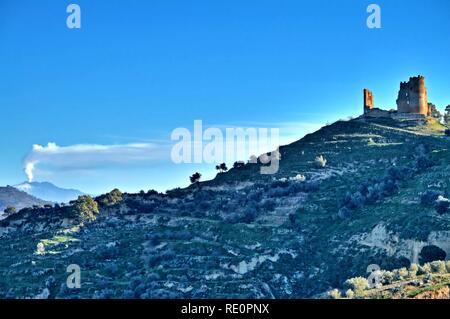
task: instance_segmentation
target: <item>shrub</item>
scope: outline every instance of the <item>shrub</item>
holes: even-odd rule
[[[436,209],[437,213],[442,214],[440,215],[448,213],[450,210],[450,200],[440,195],[436,201]]]
[[[434,261],[439,260],[445,260],[446,256],[446,253],[440,248],[434,245],[431,245],[423,247],[420,253],[419,258],[420,263],[423,264]]]
[[[234,224],[239,223],[242,217],[242,215],[237,213],[228,213],[228,214],[224,216],[224,221],[227,223]]]
[[[358,191],[359,192],[355,192],[350,198],[350,207],[353,208],[359,208],[363,206],[364,206],[365,200],[364,196]]]
[[[56,287],[56,281],[54,277],[53,276],[49,276],[46,280],[45,283],[45,287],[49,289],[51,289],[55,287]]]
[[[316,167],[319,168],[324,168],[326,166],[327,162],[327,160],[323,157],[325,156],[321,155],[316,157],[314,162]]]
[[[248,224],[254,222],[257,216],[258,216],[258,212],[255,207],[248,207],[245,211],[243,216],[242,221],[243,222]]]
[[[442,195],[442,193],[432,190],[426,190],[421,196],[421,204],[426,205],[430,205],[434,204],[440,195]]]
[[[446,268],[447,273],[450,273],[450,260],[449,260],[445,262]]]
[[[290,224],[293,226],[295,226],[297,223],[297,215],[294,213],[290,213],[288,216]]]
[[[348,288],[353,290],[354,291],[356,296],[360,296],[363,294],[364,290],[368,289],[369,285],[367,279],[362,277],[355,277],[345,281],[344,285]]]
[[[403,267],[396,271],[396,274],[395,279],[398,280],[403,280],[408,279],[409,275],[409,272],[407,268]]]
[[[15,214],[17,211],[15,207],[9,206],[4,210],[4,212],[7,216]]]
[[[135,292],[132,290],[127,289],[123,291],[122,298],[125,299],[135,299],[136,297]]]
[[[148,197],[161,195],[156,191],[157,190],[152,189],[150,190],[146,193],[147,198]]]
[[[340,208],[338,213],[338,217],[342,219],[349,219],[351,218],[352,212],[351,210],[344,206],[345,207]]]
[[[382,271],[381,276],[381,283],[384,285],[388,285],[393,283],[394,282],[395,274],[393,272],[389,271]]]
[[[417,157],[415,164],[415,168],[418,170],[424,170],[434,165],[434,163],[428,156],[424,155],[419,155],[421,156]]]
[[[261,208],[267,212],[270,212],[275,210],[276,205],[274,200],[270,199],[267,199],[263,201],[261,205]]]
[[[109,299],[113,298],[114,294],[114,291],[111,289],[106,288],[100,291],[95,291],[93,297],[93,299]]]
[[[108,263],[104,266],[104,268],[106,273],[111,276],[115,276],[118,273],[119,269],[116,263],[112,262]]]
[[[334,289],[328,292],[328,294],[329,298],[334,299],[340,299],[342,298],[341,293],[338,289]]]
[[[445,261],[440,260],[438,261],[434,261],[430,263],[431,269],[432,272],[435,273],[442,273],[440,274],[446,273],[446,265]]]
[[[403,180],[406,178],[405,173],[408,174],[408,173],[407,169],[403,167],[393,166],[388,169],[387,176],[394,180]]]
[[[410,266],[409,270],[409,274],[412,278],[416,277],[417,273],[418,273],[419,267],[417,264],[413,263]]]
[[[418,273],[421,275],[430,274],[432,272],[431,269],[431,265],[428,263],[424,264],[423,266],[419,267],[419,269]]]
[[[98,246],[96,253],[97,257],[100,259],[105,260],[109,260],[117,258],[119,255],[119,248],[115,246],[103,245],[99,247]]]
[[[250,192],[247,196],[248,200],[254,201],[257,202],[261,201],[261,200],[263,196],[263,192],[261,190],[258,190],[254,191],[250,191]]]
[[[275,197],[283,197],[288,195],[289,194],[289,190],[290,189],[281,187],[277,186],[279,187],[272,188],[267,192],[267,196],[270,197],[274,198]]]
[[[355,294],[352,289],[348,289],[345,293],[345,296],[349,299],[353,299],[355,295]]]
[[[152,268],[160,265],[164,262],[172,259],[175,257],[175,253],[171,250],[167,250],[160,253],[155,253],[146,257],[147,265]]]

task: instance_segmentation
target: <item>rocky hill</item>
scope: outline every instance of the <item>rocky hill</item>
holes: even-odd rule
[[[31,207],[35,205],[40,206],[47,204],[49,204],[49,202],[42,200],[30,195],[11,186],[5,187],[0,187],[0,213],[4,211],[8,206],[14,207],[18,210],[27,207]]]
[[[218,175],[215,180],[160,194],[154,191],[137,194],[123,194],[117,191],[94,199],[82,198],[71,206],[23,210],[0,222],[0,242],[3,250],[0,260],[0,297],[97,298],[293,298],[318,297],[333,288],[344,289],[346,278],[367,276],[367,265],[375,264],[387,271],[409,267],[413,263],[423,264],[434,259],[445,259],[450,253],[450,142],[442,133],[442,127],[432,121],[427,126],[404,128],[392,120],[357,120],[337,122],[280,149],[281,157],[279,172],[274,175],[260,175],[260,164],[249,164]],[[81,272],[81,288],[68,289],[66,268],[72,264],[79,265]]]

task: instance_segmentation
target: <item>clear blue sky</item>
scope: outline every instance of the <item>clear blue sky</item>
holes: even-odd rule
[[[277,127],[289,122],[292,135],[292,123],[298,123],[298,138],[316,125],[359,114],[362,108],[362,89],[367,86],[374,91],[377,106],[394,108],[399,82],[420,73],[427,77],[429,100],[441,108],[450,103],[450,0],[417,1],[407,0],[384,1],[344,0],[301,1],[297,0],[163,1],[108,1],[0,0],[0,104],[2,119],[0,129],[0,185],[20,183],[25,179],[22,162],[34,144],[45,145],[51,141],[61,146],[81,144],[102,144],[107,145],[167,141],[172,130],[177,127],[192,128],[195,118],[209,125],[232,125],[251,126],[257,123]],[[176,186],[185,186],[191,173],[197,169],[207,177],[213,177],[213,165],[180,165],[162,162],[143,165],[122,165],[74,169],[50,171],[36,175],[36,180],[48,180],[61,186],[78,188],[89,193],[99,193],[118,187],[127,191],[155,188],[161,190]],[[74,31],[66,27],[66,8],[71,2],[81,6],[82,29]],[[373,2],[379,4],[382,10],[382,29],[368,29],[366,7]]]

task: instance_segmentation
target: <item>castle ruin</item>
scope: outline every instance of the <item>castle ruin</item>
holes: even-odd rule
[[[427,116],[428,112],[428,105],[427,90],[425,84],[425,78],[419,75],[418,77],[411,77],[408,82],[401,82],[397,102],[397,111],[400,113],[417,113],[422,115]]]
[[[373,94],[369,89],[364,89],[363,94],[364,94],[363,117],[382,117],[398,119],[424,119],[430,114],[427,93],[427,89],[425,85],[425,77],[420,75],[416,77],[410,77],[409,82],[401,82],[397,100],[396,99],[397,110],[384,110],[375,107]]]
[[[365,114],[371,111],[374,107],[374,98],[373,94],[370,90],[366,89],[364,89],[364,114]]]

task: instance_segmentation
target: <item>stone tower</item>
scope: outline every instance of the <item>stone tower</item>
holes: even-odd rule
[[[373,94],[370,90],[366,89],[365,88],[363,92],[364,94],[364,114],[368,113],[368,112],[374,108],[374,98]]]
[[[428,111],[428,105],[427,90],[425,84],[425,78],[419,75],[418,77],[411,77],[408,82],[401,82],[397,102],[397,111],[400,113],[412,113],[421,114],[427,117]]]

